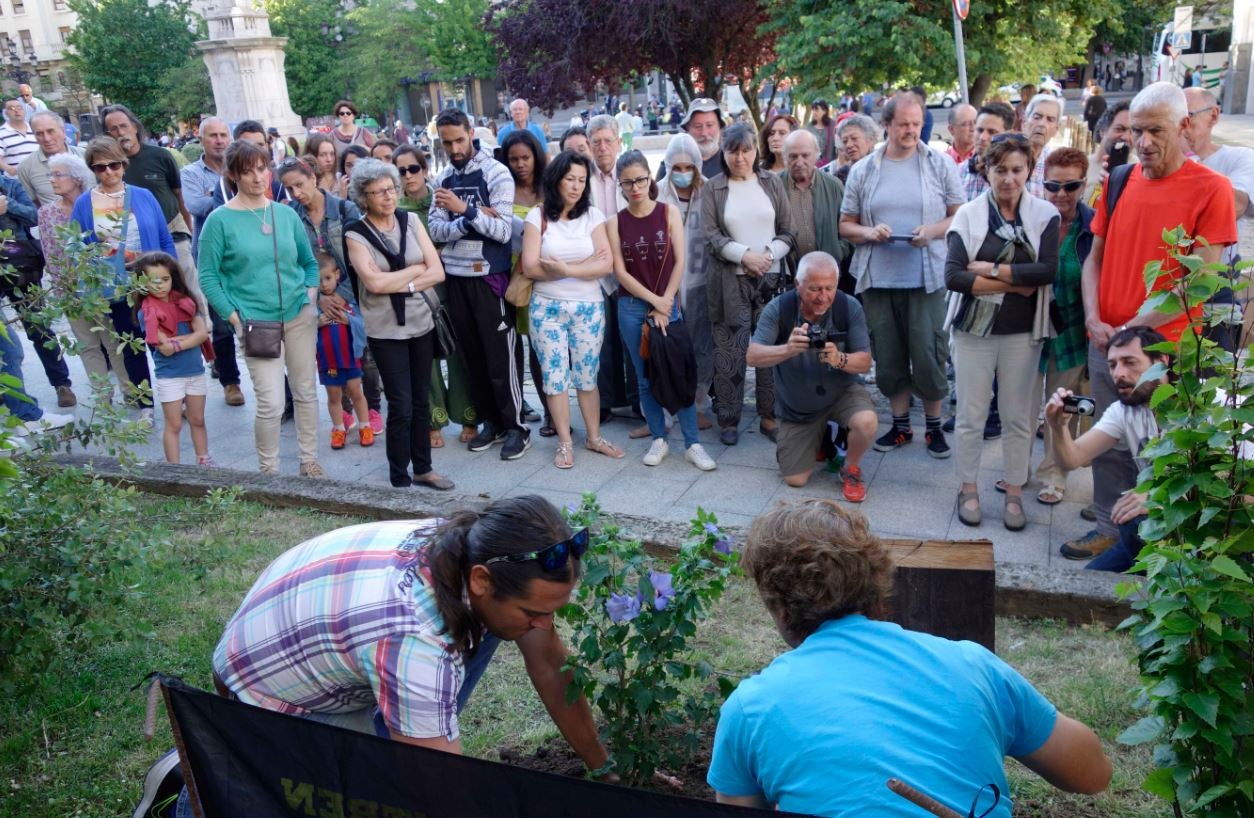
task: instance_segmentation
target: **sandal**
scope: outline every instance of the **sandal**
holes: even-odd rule
[[[462,430],[458,438],[459,442],[464,443],[469,443],[477,436],[478,432],[477,426],[463,425]]]
[[[996,491],[1003,494],[1007,494],[1007,483],[1004,479],[1000,479],[996,481],[995,486]]]
[[[772,442],[777,442],[779,427],[777,421],[774,426],[769,426],[764,422],[760,422],[759,427],[760,433]]]
[[[568,469],[572,468],[574,464],[573,455],[573,442],[559,442],[556,451],[554,461],[554,466],[559,469]]]
[[[959,520],[964,524],[972,527],[979,526],[982,521],[982,512],[978,505],[979,499],[979,495],[978,491],[965,492],[960,490],[957,496],[957,512]],[[965,504],[974,499],[977,503],[976,509],[968,509]]]
[[[453,489],[455,485],[453,481],[432,471],[420,476],[413,477],[413,485],[421,485],[435,490],[446,491]]]
[[[630,439],[642,439],[650,437],[651,433],[647,425],[643,425],[635,428],[630,431],[628,435]]]
[[[1056,505],[1062,502],[1064,498],[1064,489],[1051,484],[1046,484],[1038,493],[1037,498],[1039,503],[1049,506]]]
[[[557,431],[553,424],[552,417],[546,414],[544,418],[543,424],[539,429],[539,435],[542,437],[553,437],[557,435]]]
[[[1003,517],[1005,528],[1011,531],[1018,531],[1022,530],[1026,527],[1027,521],[1023,509],[1022,500],[1022,496],[1010,495],[1008,492],[1005,497],[1004,517]],[[1018,510],[1012,512],[1012,507]]]
[[[435,449],[442,448],[446,445],[441,430],[432,429],[429,434],[430,436],[430,448]]]
[[[588,439],[585,444],[585,448],[593,452],[617,459],[625,457],[625,453],[615,445],[607,440],[603,436],[596,439]]]

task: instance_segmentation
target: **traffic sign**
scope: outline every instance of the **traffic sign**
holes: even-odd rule
[[[1191,47],[1191,33],[1193,18],[1193,6],[1176,6],[1174,13],[1172,43],[1174,47],[1183,51]]]
[[[954,9],[956,13],[961,20],[965,20],[969,14],[970,8],[970,0],[953,0]]]

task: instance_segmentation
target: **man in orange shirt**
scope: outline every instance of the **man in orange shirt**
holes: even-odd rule
[[[1190,121],[1184,91],[1170,82],[1156,82],[1136,95],[1130,109],[1132,136],[1141,164],[1117,171],[1126,179],[1114,208],[1108,213],[1107,198],[1118,186],[1113,173],[1095,207],[1093,246],[1082,271],[1082,287],[1089,338],[1089,370],[1097,416],[1119,398],[1106,361],[1107,344],[1114,333],[1128,326],[1146,326],[1156,329],[1171,341],[1177,340],[1190,321],[1183,308],[1171,314],[1140,311],[1147,298],[1143,272],[1148,261],[1164,261],[1163,272],[1153,289],[1169,289],[1180,276],[1179,265],[1167,263],[1167,251],[1162,242],[1162,230],[1182,226],[1187,236],[1207,238],[1208,246],[1194,245],[1193,253],[1211,264],[1221,260],[1223,247],[1237,242],[1232,185],[1227,179],[1185,156],[1182,142]],[[1117,539],[1117,529],[1109,517],[1114,502],[1137,482],[1137,470],[1127,450],[1110,450],[1093,461],[1094,500],[1097,512],[1097,530],[1060,547],[1064,558],[1087,559],[1105,550]]]

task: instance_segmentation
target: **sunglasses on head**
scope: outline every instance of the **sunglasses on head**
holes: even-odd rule
[[[1026,144],[1028,143],[1028,139],[1022,134],[1015,132],[996,134],[990,141],[993,144],[1009,141]]]
[[[588,528],[580,528],[568,539],[535,551],[493,557],[485,561],[484,565],[491,565],[495,563],[519,563],[535,560],[547,571],[556,571],[564,568],[572,554],[575,559],[580,559],[587,550],[589,539]]]
[[[397,166],[397,169],[400,175],[404,176],[409,175],[416,175],[425,172],[425,169],[421,166],[417,164],[411,164],[404,166]]]
[[[1052,193],[1063,191],[1070,193],[1074,192],[1082,188],[1085,183],[1083,180],[1074,180],[1066,182],[1048,181],[1044,181],[1043,186],[1046,190]]]
[[[115,171],[123,167],[124,162],[118,161],[112,161],[107,163],[96,163],[89,166],[91,170],[96,173],[101,173],[107,170]]]

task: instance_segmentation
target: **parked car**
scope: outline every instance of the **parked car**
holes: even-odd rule
[[[1037,93],[1047,93],[1059,99],[1063,99],[1063,90],[1060,84],[1051,77],[1045,75],[1037,85]],[[1020,88],[1022,83],[1012,83],[1012,84],[1000,86],[998,90],[998,95],[1008,100],[1012,104],[1017,104],[1021,101]]]
[[[961,102],[962,98],[960,92],[956,89],[952,89],[947,91],[937,91],[930,94],[927,99],[927,106],[931,108],[939,107],[948,109]]]

